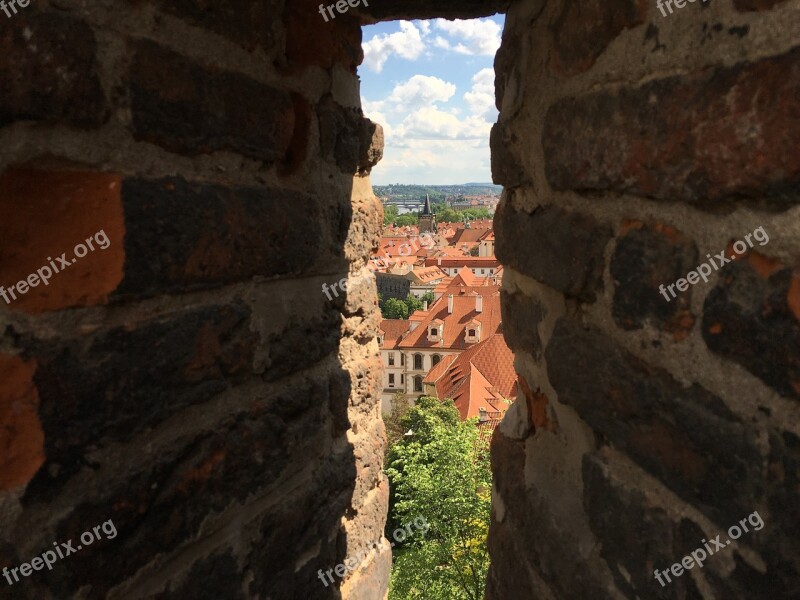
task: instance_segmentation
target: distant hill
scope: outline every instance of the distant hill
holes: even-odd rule
[[[485,195],[499,195],[502,191],[502,186],[486,183],[464,183],[466,184],[436,185],[396,184],[381,186],[374,185],[373,190],[376,196],[387,198],[395,202],[406,202],[423,201],[426,194],[429,194],[432,202],[442,202],[448,196],[456,196],[461,195],[465,197]]]

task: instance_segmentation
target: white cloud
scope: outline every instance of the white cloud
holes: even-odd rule
[[[381,72],[386,62],[393,53],[408,60],[416,60],[425,51],[425,44],[421,38],[430,31],[430,24],[425,21],[419,22],[420,30],[410,21],[399,21],[400,31],[390,34],[379,34],[363,44],[364,56],[364,66],[377,73]]]
[[[396,135],[400,138],[422,140],[426,139],[455,140],[481,139],[488,140],[492,125],[480,118],[472,116],[462,120],[452,113],[443,111],[431,106],[419,109],[409,114],[396,129]]]
[[[437,77],[418,75],[414,75],[407,81],[396,86],[387,100],[402,105],[407,109],[420,105],[426,105],[435,102],[446,102],[456,93],[456,86]]]
[[[435,19],[435,26],[437,30],[446,33],[449,37],[454,38],[459,42],[452,50],[461,54],[474,55],[494,56],[499,48],[501,40],[501,25],[489,19],[460,20],[450,21],[443,19]]]
[[[495,121],[497,113],[495,108],[494,83],[495,75],[493,69],[489,68],[484,68],[474,75],[472,79],[473,85],[471,91],[464,93],[464,100],[475,115],[480,116],[489,121]]]

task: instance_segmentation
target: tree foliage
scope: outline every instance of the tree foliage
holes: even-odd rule
[[[463,422],[452,402],[422,396],[401,420],[402,429],[412,431],[391,445],[386,471],[390,481],[391,494],[387,538],[396,529],[418,517],[426,519],[429,529],[424,537],[411,537],[395,549],[395,560],[390,588],[390,600],[482,600],[489,563],[486,541],[489,523],[491,478],[487,444],[481,440],[474,420]]]
[[[393,298],[389,298],[384,303],[382,309],[382,316],[386,319],[408,319],[409,311],[408,306],[405,301]]]

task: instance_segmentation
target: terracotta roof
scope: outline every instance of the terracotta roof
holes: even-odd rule
[[[407,274],[409,277],[414,279],[420,283],[428,283],[437,280],[446,278],[447,274],[438,267],[434,266],[432,267],[427,267],[417,268]]]
[[[516,398],[516,375],[513,364],[514,355],[505,343],[502,334],[498,333],[453,357],[445,364],[445,359],[433,368],[425,378],[424,382],[435,384],[437,395],[439,399],[452,398],[463,420],[480,416],[481,409],[485,410],[489,418],[499,418],[509,406],[504,400]]]
[[[440,257],[429,257],[425,259],[425,266],[439,266],[451,268],[454,267],[461,267],[465,266],[473,268],[488,268],[500,266],[497,257],[473,257],[469,256],[457,257]]]
[[[401,348],[433,348],[464,349],[473,345],[465,342],[466,324],[473,319],[477,319],[481,324],[482,340],[499,331],[501,321],[499,288],[495,286],[487,286],[483,288],[478,288],[490,293],[479,294],[475,292],[470,294],[458,295],[453,294],[453,314],[448,313],[448,294],[444,295],[429,306],[429,310],[421,315],[422,311],[416,311],[409,319],[421,321],[419,326],[401,341]],[[441,343],[428,341],[428,324],[436,318],[444,321],[444,338]],[[476,299],[478,295],[483,296],[483,310],[479,313],[476,309]]]
[[[402,337],[409,329],[410,320],[394,319],[385,319],[381,321],[380,331],[384,336],[384,341],[380,348],[384,349],[392,349],[397,348]]]

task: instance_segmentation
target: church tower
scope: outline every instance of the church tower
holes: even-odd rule
[[[431,210],[429,196],[427,193],[423,210],[419,216],[419,233],[437,233],[435,214]]]

